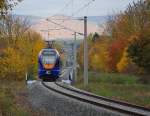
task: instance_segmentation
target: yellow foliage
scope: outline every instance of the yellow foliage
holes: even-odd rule
[[[128,68],[129,62],[130,64],[130,60],[127,56],[128,54],[126,50],[126,48],[123,53],[123,55],[120,61],[117,65],[117,68],[118,72],[124,72],[125,69]]]
[[[16,79],[16,76],[18,81],[21,77],[22,79],[22,76],[26,69],[26,64],[19,54],[15,49],[9,47],[3,51],[3,53],[4,57],[2,58],[0,58],[0,65],[1,63],[0,68],[1,69],[0,72],[1,78],[6,78],[7,76],[7,80],[9,78]]]
[[[107,51],[107,47],[108,45],[106,40],[102,40],[98,42],[93,45],[89,52],[89,64],[91,68],[97,71],[107,71],[107,65],[106,67],[107,60],[107,56],[108,52]]]
[[[25,79],[25,73],[29,71],[32,71],[33,74],[37,74],[38,60],[38,54],[39,52],[44,46],[45,45],[43,40],[42,40],[40,35],[34,32],[28,32],[30,33],[26,33],[22,38],[16,38],[12,45],[10,45],[4,49],[0,57],[0,76],[1,76],[0,78],[6,79],[19,80]]]
[[[38,39],[34,42],[32,54],[31,60],[32,58],[32,65],[34,65],[34,68],[33,66],[34,69],[35,74],[36,73],[38,69],[38,55],[40,51],[44,46],[44,44],[43,40],[39,39]]]

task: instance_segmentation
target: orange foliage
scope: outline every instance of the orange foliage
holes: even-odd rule
[[[112,42],[109,47],[108,52],[108,62],[107,63],[109,71],[113,72],[117,71],[117,67],[116,67],[118,62],[119,62],[123,54],[124,48],[126,47],[127,41],[124,39],[117,39],[113,41]]]

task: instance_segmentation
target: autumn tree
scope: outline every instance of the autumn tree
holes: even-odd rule
[[[132,61],[130,57],[128,55],[127,49],[129,48],[125,48],[123,52],[123,54],[120,60],[117,64],[117,70],[119,73],[134,74],[139,74],[140,69],[142,71],[138,66],[135,66],[137,65],[133,62]]]
[[[129,45],[128,50],[127,49],[130,58],[131,58],[134,63],[135,63],[140,67],[144,68],[146,72],[149,72],[150,70],[150,33],[148,32],[149,33],[143,32],[145,33],[141,33],[139,36],[132,38],[132,40]]]
[[[18,4],[18,3],[22,1],[23,0],[0,0],[0,18],[6,17],[4,16],[7,15],[8,11],[14,9],[12,8]]]
[[[31,71],[32,69],[32,73],[35,74],[36,74],[37,70],[38,61],[38,54],[40,50],[44,47],[44,42],[42,39],[41,35],[36,32],[35,32],[28,27],[30,26],[26,23],[25,23],[26,21],[19,19],[19,20],[16,18],[12,19],[12,17],[9,17],[8,23],[6,19],[5,22],[5,26],[11,22],[8,26],[9,27],[13,26],[13,30],[12,28],[9,34],[8,32],[9,28],[4,28],[4,33],[6,32],[8,35],[4,37],[7,43],[8,44],[1,49],[0,60],[0,65],[1,63],[0,69],[1,67],[0,73],[1,77],[0,78],[6,79],[19,80],[23,80],[26,72]],[[3,42],[2,45],[4,42],[4,41],[0,41]]]
[[[106,71],[106,69],[110,72],[125,72],[129,73],[134,72],[132,73],[138,72],[136,73],[143,72],[138,70],[142,68],[147,72],[150,70],[149,67],[149,60],[150,62],[149,55],[150,51],[149,50],[149,46],[150,40],[149,42],[150,32],[150,1],[148,0],[139,0],[139,1],[135,3],[129,4],[126,10],[114,16],[111,16],[105,26],[104,30],[103,35],[99,36],[99,38],[93,41],[89,41],[89,66],[91,70],[102,71]],[[82,66],[83,62],[83,61],[80,60],[83,59],[83,49],[83,45],[81,45],[80,49],[79,62]],[[105,37],[105,43],[104,41],[100,41],[98,40],[103,40]],[[90,34],[90,38],[92,35],[94,34]],[[104,63],[107,62],[106,64]]]
[[[108,50],[107,52],[109,40],[107,40],[102,38],[97,40],[93,43],[93,44],[89,51],[89,65],[91,69],[96,71],[107,72],[107,66],[106,63],[107,65],[107,60],[108,56],[107,58],[108,54]]]
[[[124,49],[126,45],[126,41],[123,40],[125,39],[115,39],[117,40],[113,40],[110,44],[110,45],[108,49],[108,60],[107,65],[110,72],[116,72],[117,70],[117,64],[120,60],[123,54]]]
[[[118,14],[120,15],[113,16],[110,18],[106,26],[105,33],[109,35],[112,40],[112,41],[109,48],[109,55],[108,66],[110,70],[110,71],[114,71],[118,68],[117,67],[121,69],[122,68],[129,67],[124,65],[126,64],[127,66],[127,57],[125,57],[124,52],[127,47],[128,49],[129,42],[133,36],[134,35],[138,35],[141,33],[145,33],[145,29],[148,29],[150,24],[150,1],[148,0],[145,1],[141,0],[136,3],[134,2],[128,6],[125,12]],[[121,68],[121,64],[125,66],[123,66]],[[147,33],[149,33],[148,30]],[[128,54],[127,52],[126,54]],[[118,67],[117,65],[118,63]],[[125,70],[124,68],[123,70]]]
[[[25,19],[17,17],[11,15],[7,15],[6,17],[5,15],[5,19],[2,19],[0,23],[0,36],[1,34],[0,38],[4,38],[8,40],[10,41],[8,42],[14,41],[15,43],[14,39],[18,38],[22,38],[22,37],[24,34],[30,27],[29,21],[25,18]]]
[[[10,79],[13,80],[22,80],[23,77],[21,76],[23,76],[26,69],[26,62],[23,60],[18,51],[17,51],[13,48],[12,48],[9,47],[5,49],[2,54],[3,56],[0,57],[0,63],[1,63],[0,67],[1,71],[0,69],[0,75],[1,75],[0,79],[6,79],[6,77],[8,81]]]

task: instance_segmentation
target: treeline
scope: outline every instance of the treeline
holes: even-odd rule
[[[8,15],[8,11],[19,2],[16,2],[3,0],[1,1],[0,2],[0,80],[4,79],[5,80],[21,80],[25,79],[25,73],[27,72],[31,72],[31,70],[33,74],[37,72],[38,63],[37,60],[38,54],[39,52],[45,45],[40,34],[37,33],[32,30],[31,31],[30,25],[27,19],[24,19],[10,15]],[[21,0],[17,0],[19,1]]]
[[[44,47],[44,43],[42,39],[41,35],[40,35],[32,30],[31,31],[30,25],[27,19],[25,19],[17,17],[10,15],[8,15],[8,12],[20,2],[23,0],[1,0],[0,3],[0,79],[9,80],[9,79],[14,80],[21,80],[25,79],[25,73],[28,72],[32,72],[33,74],[37,72],[37,60],[38,52]]]
[[[145,74],[149,77],[150,65],[150,1],[148,0],[142,1],[144,0],[141,0],[136,3],[130,4],[129,5],[125,11],[125,12],[118,14],[120,15],[110,17],[110,18],[107,23],[104,31],[102,35],[95,34],[91,34],[88,39],[89,41],[89,69],[91,70],[107,72],[117,72],[124,73],[141,74]],[[78,59],[80,66],[83,66],[83,45],[81,45],[80,48],[78,55]]]

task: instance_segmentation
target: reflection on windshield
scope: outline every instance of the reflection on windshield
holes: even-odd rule
[[[42,59],[43,64],[54,64],[56,60],[56,53],[53,51],[43,51],[42,56],[43,54]]]
[[[52,56],[48,55],[50,56],[43,56],[42,60],[43,62],[43,64],[54,64],[56,60],[56,56]]]

